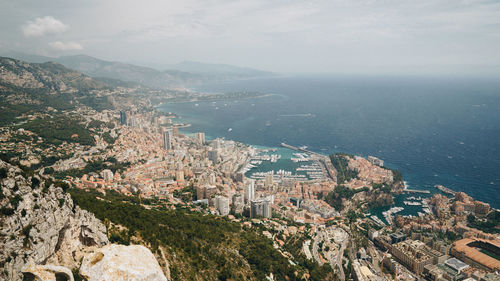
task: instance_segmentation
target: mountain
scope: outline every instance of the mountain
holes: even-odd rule
[[[54,62],[38,63],[30,63],[10,58],[0,57],[0,110],[2,113],[0,116],[0,125],[8,124],[14,121],[16,117],[25,114],[31,114],[39,112],[47,112],[53,109],[62,110],[74,109],[78,105],[84,105],[92,107],[96,109],[103,109],[112,107],[109,97],[112,93],[110,91],[112,87],[103,81],[92,78],[77,71],[69,69],[62,65]]]
[[[7,56],[26,61],[37,63],[53,61],[61,64],[67,67],[81,72],[87,75],[101,80],[110,79],[118,80],[135,83],[154,88],[167,89],[165,88],[188,87],[208,82],[236,79],[240,79],[267,76],[272,74],[269,72],[253,69],[222,64],[214,64],[186,61],[173,65],[168,66],[166,70],[158,70],[153,68],[120,62],[107,61],[85,55],[80,55],[64,56],[56,58],[25,54],[13,51],[3,53]]]
[[[24,53],[12,50],[7,50],[9,51],[4,51],[0,52],[0,56],[5,57],[13,58],[19,60],[20,60],[31,63],[42,63],[46,62],[53,61],[56,59],[52,57],[51,57]]]
[[[221,76],[220,75],[236,77],[249,77],[268,76],[273,73],[264,71],[251,68],[234,66],[225,64],[218,64],[204,63],[192,61],[183,61],[183,62],[170,66],[170,68],[186,72],[202,74],[215,75]]]
[[[73,92],[79,89],[102,89],[108,87],[105,83],[101,81],[93,79],[75,70],[69,69],[62,65],[54,62],[36,63],[29,63],[5,57],[0,57],[0,66],[2,70],[0,73],[0,82],[10,84],[18,87],[29,88],[44,88],[52,91]]]
[[[189,82],[193,79],[197,79],[199,75],[194,75],[177,71],[169,71],[163,72],[150,68],[119,62],[115,62],[107,61],[84,55],[76,55],[74,56],[65,56],[56,59],[56,61],[68,67],[79,71],[93,77],[102,77],[139,83],[154,88],[164,88],[172,86],[179,86],[186,82]]]

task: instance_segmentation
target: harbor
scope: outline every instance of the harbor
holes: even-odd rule
[[[292,146],[283,146],[279,148],[257,147],[257,151],[256,155],[252,156],[250,160],[242,170],[248,178],[258,180],[271,176],[274,182],[295,181],[321,181],[329,179],[328,174],[324,165],[320,160],[325,157],[320,158],[317,153],[310,153],[305,151],[305,149],[299,150],[299,148],[291,149]]]
[[[370,218],[378,224],[382,222],[386,225],[392,224],[395,216],[410,217],[423,217],[432,212],[428,204],[431,196],[439,191],[431,186],[419,187],[418,189],[412,188],[408,188],[406,181],[405,184],[405,192],[401,194],[394,194],[394,204],[390,206],[380,207],[376,207],[369,210]],[[377,221],[374,217],[378,217]]]

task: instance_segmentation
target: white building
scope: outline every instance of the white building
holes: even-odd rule
[[[220,215],[224,216],[228,215],[230,210],[229,205],[229,198],[222,196],[217,196],[216,199],[215,204],[216,209],[218,210]]]
[[[114,176],[112,171],[108,169],[106,169],[101,172],[101,176],[105,181],[109,181],[113,180]]]
[[[195,136],[196,142],[201,145],[204,145],[205,143],[205,133],[199,132],[200,133],[196,133]]]
[[[244,199],[246,203],[248,203],[253,200],[254,200],[255,196],[255,181],[250,179],[246,186],[245,184],[244,195]]]

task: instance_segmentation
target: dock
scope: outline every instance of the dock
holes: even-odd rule
[[[303,148],[297,147],[290,145],[289,145],[285,143],[281,143],[281,147],[282,146],[289,149],[303,152],[322,157],[326,157],[324,155],[314,152],[311,151]]]
[[[454,196],[456,196],[454,195],[458,192],[456,192],[448,188],[441,185],[435,185],[435,189],[436,188],[446,194],[448,194]]]
[[[330,160],[328,156],[323,155],[306,149],[289,145],[285,143],[281,143],[281,146],[292,150],[303,152],[313,155],[319,158],[319,161],[323,164],[328,176],[333,180],[336,181],[336,170]]]

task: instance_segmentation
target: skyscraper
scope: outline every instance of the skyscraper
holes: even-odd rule
[[[267,199],[252,200],[251,203],[251,208],[250,213],[252,218],[259,217],[271,218],[271,204],[270,200],[266,198]]]
[[[247,203],[253,200],[255,196],[255,182],[254,180],[250,180],[246,186],[245,184],[244,197],[246,203],[247,201]]]
[[[172,148],[172,131],[170,130],[166,130],[163,134],[163,148],[167,150],[171,150]]]
[[[208,151],[208,157],[211,162],[212,160],[212,163],[216,164],[218,161],[218,151],[216,150],[212,150]]]
[[[224,216],[229,214],[230,209],[229,206],[229,200],[227,197],[221,196],[217,196],[215,202],[216,206],[215,206],[217,210],[218,210],[220,215]]]
[[[127,113],[124,111],[120,111],[120,123],[123,125],[127,125]]]
[[[195,134],[195,138],[198,144],[203,145],[205,144],[205,134],[201,132]]]

